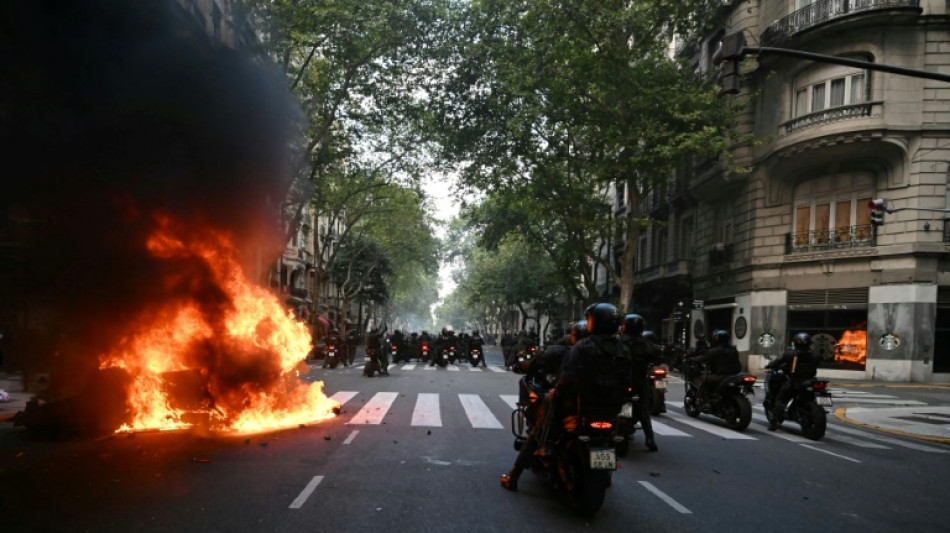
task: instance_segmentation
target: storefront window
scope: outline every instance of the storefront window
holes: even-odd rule
[[[803,332],[808,333],[812,339],[812,350],[819,354],[819,367],[840,370],[864,370],[866,365],[867,347],[867,309],[828,309],[826,310],[804,310],[788,311],[788,334],[787,338],[791,339],[796,333]]]

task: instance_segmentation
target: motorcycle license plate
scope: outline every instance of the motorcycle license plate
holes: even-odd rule
[[[590,449],[590,461],[591,469],[596,470],[616,470],[616,454],[614,449],[606,448],[608,449]]]
[[[623,406],[620,412],[619,416],[626,418],[633,418],[633,402],[626,402]]]
[[[666,390],[667,388],[667,381],[664,379],[660,379],[655,381],[655,388],[658,390]]]
[[[833,405],[832,396],[819,396],[815,398],[817,399],[818,406],[823,406],[832,407]]]

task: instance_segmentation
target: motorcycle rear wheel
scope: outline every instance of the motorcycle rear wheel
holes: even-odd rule
[[[728,427],[736,431],[742,431],[746,429],[751,421],[752,410],[750,402],[745,396],[738,394],[724,401],[728,402],[723,408],[723,417]]]
[[[804,406],[800,407],[800,413],[799,422],[801,426],[802,435],[811,440],[820,440],[825,434],[827,422],[826,414],[823,408],[812,402]]]
[[[651,410],[651,416],[655,417],[661,414],[666,411],[665,406],[665,393],[662,393],[658,390],[654,389],[653,394]]]

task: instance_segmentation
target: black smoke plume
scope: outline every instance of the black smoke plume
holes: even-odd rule
[[[0,298],[9,297],[4,315],[22,329],[16,352],[23,366],[55,367],[76,377],[75,368],[94,367],[96,356],[119,340],[130,318],[177,294],[166,294],[158,281],[168,265],[148,254],[143,244],[154,227],[150,214],[159,210],[182,222],[222,228],[233,235],[249,269],[265,267],[280,244],[277,210],[290,185],[290,150],[300,113],[280,73],[261,58],[214,42],[191,14],[173,0],[6,0],[0,3],[0,227],[4,244],[0,252]],[[209,300],[219,297],[211,287],[202,287]]]

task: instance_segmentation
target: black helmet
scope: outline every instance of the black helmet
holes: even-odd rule
[[[588,331],[595,334],[608,335],[616,334],[621,322],[621,318],[619,312],[616,307],[608,303],[596,303],[588,307],[585,314],[587,319]]]
[[[794,349],[799,350],[806,350],[810,348],[811,341],[809,333],[801,332],[794,335],[792,342]]]
[[[644,331],[645,323],[643,317],[637,314],[628,314],[623,318],[622,333],[632,337],[642,335]]]
[[[581,320],[574,323],[571,328],[571,341],[572,345],[578,342],[589,334],[588,329],[588,322],[585,320]]]
[[[650,330],[647,330],[642,332],[642,337],[651,343],[656,345],[660,344],[660,339],[654,331]]]
[[[725,330],[720,329],[713,332],[711,339],[713,345],[719,345],[723,346],[728,345],[730,338],[730,334]]]

